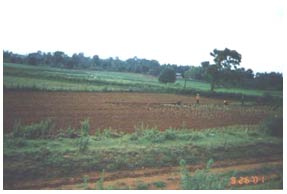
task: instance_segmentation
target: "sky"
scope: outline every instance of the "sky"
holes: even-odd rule
[[[158,60],[161,64],[168,63],[180,65],[199,65],[203,61],[213,61],[209,53],[216,49],[222,49],[227,48],[238,51],[242,56],[241,67],[250,68],[257,72],[272,71],[283,72],[283,68],[286,63],[287,46],[286,37],[287,31],[286,0],[280,0],[66,0],[1,0],[2,42],[3,49],[22,54],[39,51],[48,52],[63,51],[69,55],[82,52],[87,56],[99,55],[100,58],[117,57],[123,60],[134,57]]]

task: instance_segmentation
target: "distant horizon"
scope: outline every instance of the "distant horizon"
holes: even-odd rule
[[[168,63],[163,63],[156,59],[152,58],[147,58],[139,56],[133,56],[125,58],[124,59],[118,56],[108,56],[104,57],[96,53],[91,55],[88,55],[84,52],[77,52],[69,53],[62,50],[48,51],[39,50],[26,53],[21,53],[6,49],[3,49],[3,53],[5,51],[11,52],[15,54],[24,55],[26,56],[31,53],[35,53],[39,51],[40,51],[43,53],[53,53],[59,51],[63,52],[70,57],[72,57],[73,54],[76,54],[83,53],[85,57],[90,57],[91,59],[94,55],[98,55],[100,57],[98,58],[105,59],[111,58],[115,59],[118,58],[123,61],[136,57],[139,59],[155,60],[159,62],[161,66],[162,65],[168,64],[172,65],[183,66],[199,66],[202,64],[186,64]],[[250,67],[244,67],[240,64],[237,68],[245,68],[245,70],[251,69],[253,71],[254,75],[257,73],[272,73],[270,72],[281,73],[283,76],[283,71],[257,71],[253,69]],[[212,64],[213,63],[213,59],[208,61]],[[211,55],[210,57],[212,58]],[[205,61],[207,61],[206,59]],[[202,62],[204,62],[203,60]]]

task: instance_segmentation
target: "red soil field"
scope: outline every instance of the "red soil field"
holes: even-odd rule
[[[12,130],[15,121],[20,120],[22,124],[28,124],[50,118],[55,122],[55,129],[66,129],[70,126],[75,128],[79,128],[81,119],[89,118],[91,130],[92,134],[98,129],[112,128],[113,129],[128,132],[132,132],[135,128],[143,123],[145,126],[156,127],[161,130],[169,128],[190,128],[201,129],[206,128],[240,124],[257,124],[268,115],[268,107],[262,106],[251,107],[251,106],[241,107],[239,102],[232,102],[227,106],[223,106],[223,100],[201,97],[199,105],[196,105],[195,96],[187,96],[171,94],[137,93],[106,93],[84,92],[58,92],[4,91],[3,98],[4,96],[4,132],[6,133]],[[180,105],[175,104],[180,101]]]

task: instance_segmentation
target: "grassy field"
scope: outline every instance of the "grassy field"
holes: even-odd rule
[[[89,127],[88,120],[82,122],[81,131],[77,137],[73,136],[74,132],[70,130],[60,132],[57,135],[49,136],[47,121],[29,126],[19,126],[14,129],[13,133],[9,134],[4,137],[4,188],[21,187],[21,182],[32,181],[37,178],[46,179],[77,176],[86,172],[99,171],[105,170],[107,172],[148,168],[154,167],[158,168],[179,165],[181,160],[190,165],[200,165],[203,161],[207,161],[212,158],[215,162],[224,162],[228,163],[231,161],[243,164],[245,159],[263,161],[272,156],[273,158],[282,159],[282,139],[274,136],[270,136],[260,125],[232,126],[221,128],[215,128],[198,131],[184,129],[180,130],[168,129],[162,132],[154,129],[149,129],[142,127],[136,128],[134,133],[128,134],[107,129],[101,132],[99,131],[92,135],[88,135]],[[271,183],[269,189],[281,189]],[[260,174],[260,171],[256,171],[248,174]],[[223,183],[227,187],[229,179]],[[42,132],[36,133],[37,129]]]
[[[113,72],[101,71],[73,70],[54,68],[43,66],[32,66],[20,64],[10,64],[4,63],[4,86],[7,88],[25,88],[37,90],[64,91],[125,91],[157,92],[173,92],[182,91],[184,87],[184,80],[178,80],[173,84],[161,84],[156,77],[132,73]],[[217,88],[215,91],[219,93],[223,93],[242,94],[256,96],[261,96],[267,93],[271,95],[282,97],[283,93],[282,91],[275,91],[253,90],[233,88]],[[208,83],[190,80],[186,83],[186,91],[192,90],[197,91],[209,91],[210,87]]]

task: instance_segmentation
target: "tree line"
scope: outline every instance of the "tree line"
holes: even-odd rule
[[[103,59],[96,55],[92,57],[85,56],[84,53],[76,53],[70,56],[61,51],[52,52],[47,52],[47,53],[40,51],[23,55],[18,54],[8,51],[3,51],[3,62],[10,63],[27,64],[36,66],[43,65],[47,65],[52,67],[72,69],[81,69],[98,70],[139,73],[159,77],[159,81],[164,83],[175,82],[175,73],[179,74],[187,81],[191,79],[202,81],[209,82],[211,91],[213,91],[215,87],[235,87],[253,89],[283,90],[283,77],[282,73],[273,72],[267,73],[254,73],[252,69],[239,68],[241,60],[241,55],[237,51],[226,48],[227,49],[221,50],[215,49],[209,54],[214,57],[214,62],[212,65],[209,61],[202,62],[200,66],[183,66],[172,64],[160,64],[158,61],[154,60],[143,59],[135,57],[124,60],[120,60],[119,57]]]
[[[167,68],[171,68],[175,71],[182,74],[190,68],[190,66],[178,66],[174,64],[166,64],[160,65],[159,61],[153,60],[143,59],[136,57],[130,58],[126,60],[121,60],[117,57],[113,58],[112,57],[105,59],[100,58],[97,54],[92,57],[85,56],[84,53],[74,53],[71,57],[61,51],[57,51],[53,53],[49,52],[47,53],[39,51],[38,52],[30,53],[27,55],[22,55],[7,51],[3,51],[3,58],[4,62],[9,63],[27,64],[36,66],[41,65],[47,65],[53,67],[72,69],[83,69],[112,71],[123,72],[128,72],[145,74],[149,75],[158,76],[163,69]]]

